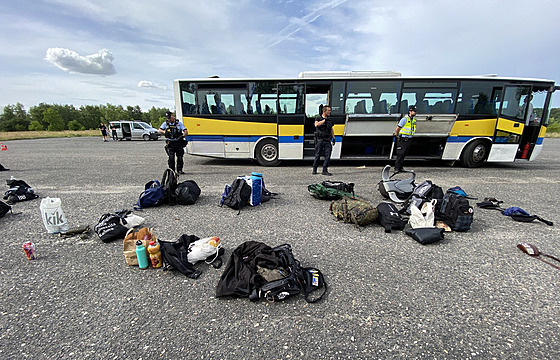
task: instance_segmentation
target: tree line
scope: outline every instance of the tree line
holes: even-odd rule
[[[47,104],[43,103],[32,107],[27,112],[20,102],[14,105],[6,105],[0,115],[0,131],[8,132],[15,131],[40,131],[87,130],[98,129],[101,122],[106,124],[111,121],[130,120],[143,121],[157,128],[165,121],[165,112],[170,110],[167,108],[159,108],[153,107],[144,113],[139,106],[127,106],[126,110],[122,105],[85,105],[77,109],[72,105]],[[548,132],[560,132],[560,108],[553,108],[550,112]],[[542,116],[542,109],[534,109],[538,116]]]
[[[76,108],[72,105],[47,104],[43,103],[32,107],[27,111],[20,102],[14,105],[6,105],[0,115],[0,131],[8,132],[19,131],[40,131],[87,130],[98,129],[102,122],[106,124],[111,121],[130,120],[144,121],[157,129],[165,120],[165,112],[170,110],[167,108],[159,108],[153,107],[144,113],[138,105],[124,107],[120,105],[114,105],[110,104],[102,105],[87,105]]]
[[[547,129],[547,132],[552,132],[559,133],[560,131],[560,108],[553,108],[550,110],[549,125]],[[537,112],[539,116],[542,114],[542,109],[539,109],[541,113]]]

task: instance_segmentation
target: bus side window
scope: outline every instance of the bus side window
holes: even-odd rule
[[[384,99],[384,100],[377,101],[375,105],[374,106],[373,113],[378,114],[387,114],[387,100]]]
[[[407,99],[403,99],[401,102],[400,109],[402,114],[408,114],[408,110],[409,106],[408,101]]]
[[[354,113],[357,114],[364,114],[368,113],[366,107],[366,102],[365,100],[361,100],[357,102],[354,108]]]

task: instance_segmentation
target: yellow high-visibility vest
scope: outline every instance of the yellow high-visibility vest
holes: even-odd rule
[[[407,116],[405,125],[403,126],[399,132],[399,135],[412,136],[414,135],[416,128],[416,120],[413,116],[412,120],[409,116]]]

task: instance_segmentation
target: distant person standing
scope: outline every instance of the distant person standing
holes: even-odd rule
[[[330,119],[331,107],[327,105],[322,107],[322,114],[317,117],[314,122],[315,130],[315,154],[312,174],[317,174],[317,169],[321,155],[324,158],[322,172],[323,175],[329,176],[333,175],[328,172],[328,168],[332,151],[332,148],[335,144],[335,140],[332,120]]]
[[[103,123],[101,123],[99,128],[103,137],[104,141],[104,142],[108,142],[107,137],[108,133],[107,130],[107,126]]]
[[[525,112],[524,114],[522,113],[521,116],[525,115],[525,125],[528,126],[532,124],[536,117],[534,113],[534,110],[532,102],[533,97],[531,93],[524,98],[524,103],[522,108],[521,109],[522,112]]]
[[[165,114],[167,119],[161,126],[158,132],[165,135],[166,141],[165,149],[168,156],[168,167],[180,174],[185,174],[183,171],[183,164],[184,148],[187,144],[186,137],[188,134],[186,127],[175,119],[174,115],[169,110]],[[175,157],[177,165],[175,168]]]
[[[412,138],[416,130],[416,119],[417,109],[415,105],[411,105],[408,112],[408,116],[402,118],[399,122],[396,128],[395,133],[397,146],[396,150],[397,152],[397,156],[395,164],[395,174],[404,170],[403,166],[404,159],[408,153],[412,142]]]
[[[112,140],[114,141],[118,141],[117,129],[115,125],[114,124],[110,124],[110,128],[112,133]]]

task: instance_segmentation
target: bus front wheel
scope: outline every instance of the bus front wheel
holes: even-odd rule
[[[277,166],[281,162],[278,158],[278,142],[272,139],[268,139],[263,141],[257,145],[256,154],[256,158],[260,165],[265,166]]]
[[[466,146],[463,152],[460,160],[462,165],[469,168],[480,167],[484,162],[488,156],[489,150],[487,142],[480,140],[475,140]]]

